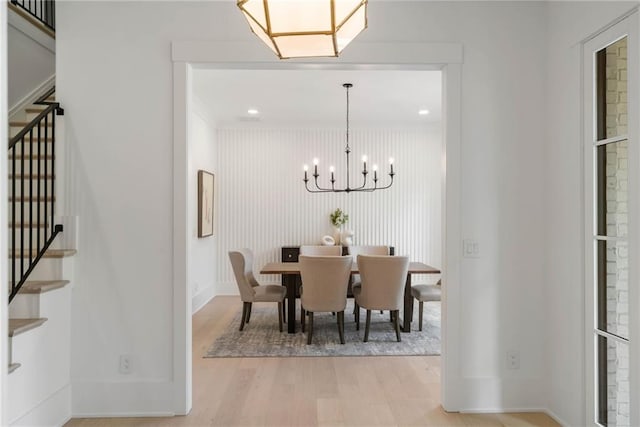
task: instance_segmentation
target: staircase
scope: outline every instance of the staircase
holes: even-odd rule
[[[45,419],[41,414],[51,415],[51,409],[69,396],[70,302],[71,298],[70,281],[70,261],[77,250],[62,246],[67,243],[62,237],[61,217],[56,216],[56,132],[56,126],[60,127],[63,111],[55,101],[55,93],[53,89],[9,123],[9,159],[8,163],[9,217],[9,261],[8,265],[9,303],[9,379],[8,390],[10,414],[9,421],[19,425],[39,424]]]

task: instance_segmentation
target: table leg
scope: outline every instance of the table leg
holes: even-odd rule
[[[413,312],[414,300],[411,294],[411,276],[410,272],[407,276],[405,285],[404,300],[404,307],[402,323],[401,330],[406,333],[411,333],[411,323],[413,316]]]
[[[285,275],[284,280],[287,290],[287,323],[288,333],[295,333],[296,311],[296,275]]]

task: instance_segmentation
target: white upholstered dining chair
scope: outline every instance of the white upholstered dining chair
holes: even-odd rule
[[[368,341],[371,317],[371,310],[390,310],[396,333],[397,341],[401,341],[399,326],[399,310],[403,307],[404,289],[407,277],[409,264],[409,258],[405,256],[389,256],[359,255],[357,261],[361,279],[361,286],[354,289],[354,295],[356,307],[356,325],[359,330],[359,321],[360,307],[365,308],[367,313],[365,331],[364,342]]]
[[[299,258],[301,278],[302,279],[301,296],[302,327],[304,333],[305,327],[305,316],[308,315],[309,322],[307,334],[307,345],[312,343],[314,313],[321,312],[333,312],[337,313],[338,330],[341,344],[344,344],[344,310],[346,306],[347,290],[352,264],[352,256],[309,256],[301,255]]]
[[[389,246],[362,245],[357,245],[353,246],[348,246],[348,252],[356,261],[358,255],[374,255],[385,256],[390,254],[390,250]],[[360,275],[352,275],[352,289],[360,286]]]
[[[416,299],[419,303],[419,331],[422,331],[423,327],[423,310],[424,302],[437,301],[441,301],[441,280],[437,280],[439,281],[434,285],[416,285],[412,286],[411,291],[412,297]]]
[[[243,309],[241,322],[239,330],[243,331],[245,323],[249,323],[253,302],[276,302],[278,306],[278,313],[279,331],[283,332],[283,303],[286,293],[286,289],[284,286],[272,284],[266,285],[260,285],[255,278],[253,271],[253,254],[251,250],[245,248],[238,250],[229,252],[229,256],[243,304]]]
[[[312,245],[304,245],[300,247],[299,255],[314,256],[342,256],[342,246],[334,246]]]

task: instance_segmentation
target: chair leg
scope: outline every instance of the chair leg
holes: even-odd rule
[[[282,314],[283,310],[283,305],[282,301],[277,303],[278,307],[278,314],[279,328],[279,332],[283,332],[283,318]]]
[[[339,311],[338,314],[337,323],[338,321],[338,330],[341,344],[345,344],[344,335],[344,311]]]
[[[301,306],[301,329],[304,334],[306,327],[306,311]]]
[[[360,308],[356,302],[354,308],[355,312],[356,330],[360,330]]]
[[[369,331],[370,327],[371,314],[371,310],[367,309],[366,312],[366,322],[365,329],[364,342],[368,342]]]
[[[251,315],[252,307],[252,303],[248,303],[248,311],[246,321],[247,324],[249,324],[249,322]]]
[[[401,342],[401,338],[399,326],[399,310],[394,310],[392,318],[393,316],[394,325],[396,333],[397,341],[400,342]]]
[[[419,303],[419,331],[422,331],[423,329],[423,304],[424,304],[421,300]]]
[[[241,320],[241,324],[239,330],[239,331],[243,331],[244,326],[247,315],[248,305],[250,303],[244,302],[243,303],[243,308]]]
[[[307,334],[308,336],[307,340],[307,344],[310,345],[312,343],[313,325],[313,317],[314,313],[313,312],[309,312],[309,326]]]

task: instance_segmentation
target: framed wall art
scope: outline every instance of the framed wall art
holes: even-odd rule
[[[214,176],[213,174],[203,170],[198,170],[198,237],[205,237],[213,235],[214,221]]]

